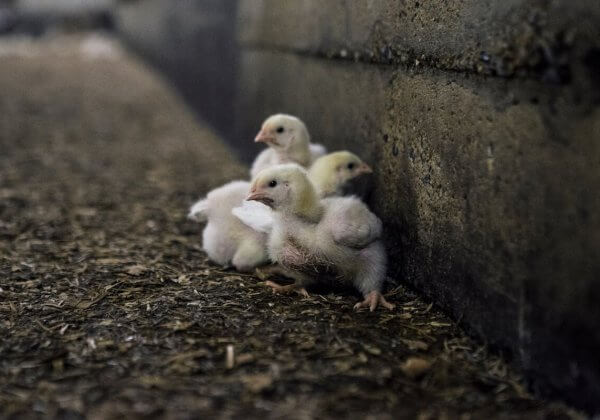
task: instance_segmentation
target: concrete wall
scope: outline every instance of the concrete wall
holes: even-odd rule
[[[219,80],[234,78],[236,89],[232,92],[218,83],[215,91],[197,98],[199,109],[221,128],[248,159],[259,150],[250,143],[264,117],[277,111],[298,114],[308,124],[314,139],[333,149],[346,148],[357,152],[377,168],[369,204],[384,219],[391,264],[390,275],[423,291],[477,336],[508,353],[529,375],[533,387],[591,410],[600,408],[600,305],[600,105],[600,3],[595,0],[504,0],[391,1],[349,0],[321,1],[239,0],[235,25],[225,18],[209,30],[219,32],[236,31],[238,45],[219,43],[217,57],[233,55],[234,71]],[[166,34],[147,34],[130,22],[125,21],[126,32],[163,54]],[[209,77],[212,64],[195,60],[186,76]],[[167,15],[180,13],[182,21],[199,19],[182,0]],[[196,44],[181,36],[183,55]],[[200,15],[213,1],[194,1]],[[209,105],[223,93],[228,105]],[[147,25],[151,17],[137,21]],[[168,33],[180,31],[169,25]]]

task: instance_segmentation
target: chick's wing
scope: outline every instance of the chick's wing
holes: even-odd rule
[[[355,197],[342,198],[330,199],[335,201],[331,209],[333,211],[329,216],[331,232],[335,243],[348,247],[360,249],[365,247],[381,237],[382,226],[379,218],[372,213],[365,204]]]

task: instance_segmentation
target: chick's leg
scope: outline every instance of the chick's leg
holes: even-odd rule
[[[295,292],[305,297],[310,297],[304,286],[314,281],[310,277],[300,272],[293,270],[284,268],[280,266],[272,266],[268,268],[269,274],[278,274],[295,280],[294,284],[286,285],[281,285],[275,282],[269,280],[265,282],[265,285],[271,287],[274,293],[280,293],[285,294]]]
[[[283,286],[276,283],[272,281],[266,281],[265,284],[270,287],[271,287],[274,293],[287,294],[293,292],[297,293],[304,297],[310,297],[310,296],[305,288],[297,284],[292,284]]]
[[[373,312],[379,304],[391,311],[396,307],[387,301],[380,292],[385,279],[386,271],[386,254],[382,244],[377,242],[362,250],[360,255],[361,259],[358,271],[354,279],[354,284],[358,290],[362,292],[365,299],[354,306],[355,311],[366,306]]]
[[[357,303],[354,307],[355,310],[365,307],[369,308],[371,312],[375,310],[378,305],[380,304],[387,309],[391,310],[395,309],[395,305],[388,302],[380,292],[376,291],[372,291],[367,294],[362,302]]]

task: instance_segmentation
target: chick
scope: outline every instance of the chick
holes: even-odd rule
[[[305,170],[294,164],[285,164],[266,169],[260,172],[253,181],[249,196],[245,199],[261,202],[273,209],[274,223],[268,241],[268,253],[271,260],[279,265],[281,273],[295,280],[293,285],[281,286],[272,282],[267,283],[277,292],[299,291],[305,293],[304,287],[317,281],[319,275],[328,274],[352,283],[364,296],[364,300],[355,305],[355,310],[367,306],[372,311],[380,304],[391,310],[395,306],[386,301],[380,292],[386,273],[386,253],[380,238],[382,227],[381,222],[357,197],[337,197],[320,199]]]
[[[323,156],[315,160],[308,171],[308,176],[315,186],[318,195],[322,198],[332,196],[339,196],[343,195],[343,187],[351,180],[363,174],[372,173],[372,169],[357,156],[349,151],[338,151]]]
[[[310,143],[310,136],[304,123],[296,117],[284,114],[277,114],[271,116],[265,120],[260,130],[255,139],[255,142],[259,142],[266,143],[269,147],[257,156],[251,168],[250,174],[252,178],[256,176],[260,170],[274,165],[291,162],[296,163],[304,167],[308,167],[314,160],[326,153],[326,149],[322,145]]]
[[[223,266],[234,265],[238,271],[248,271],[267,262],[267,235],[273,224],[272,209],[260,203],[244,201],[250,186],[248,182],[234,181],[210,192],[206,198],[195,203],[190,210],[188,218],[200,222],[208,222],[203,232],[203,248],[211,260]],[[337,194],[348,181],[362,174],[371,172],[370,168],[355,155],[346,151],[342,151],[329,154],[318,159],[314,163],[310,173],[311,179],[323,197]]]
[[[240,272],[249,271],[267,262],[268,258],[265,246],[267,239],[266,234],[248,227],[232,214],[231,210],[242,203],[250,187],[250,183],[245,181],[233,181],[210,192],[205,199],[199,201],[191,207],[188,217],[193,220],[200,222],[208,222],[203,231],[203,248],[211,260],[225,267],[232,265]]]
[[[363,174],[367,174],[372,172],[371,168],[356,155],[348,151],[339,151],[328,154],[317,159],[311,166],[307,174],[308,177],[313,184],[320,198],[343,195],[344,188],[349,182]],[[273,220],[272,210],[268,207],[260,203],[245,201],[240,206],[233,209],[232,213],[248,226],[260,232],[268,233],[272,230]]]

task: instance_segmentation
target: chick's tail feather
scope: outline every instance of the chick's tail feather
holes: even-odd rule
[[[206,222],[208,219],[208,201],[206,198],[195,203],[190,209],[188,214],[188,218],[197,222]]]

